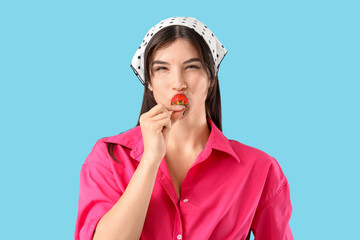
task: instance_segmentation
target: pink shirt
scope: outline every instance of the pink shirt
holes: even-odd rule
[[[140,239],[148,240],[161,239],[180,239],[191,240],[214,239],[223,240],[246,239],[251,228],[256,240],[278,240],[293,239],[289,224],[292,208],[288,182],[277,161],[265,152],[233,140],[228,140],[210,119],[207,119],[211,127],[211,132],[206,145],[189,170],[181,187],[181,197],[179,201],[164,158],[158,172],[143,229]],[[92,239],[93,233],[100,218],[107,213],[122,195],[141,159],[143,151],[143,144],[140,125],[124,133],[99,139],[86,159],[81,169],[78,213],[75,232],[75,239],[87,240]],[[115,143],[114,155],[121,163],[115,162],[108,153],[107,143]]]

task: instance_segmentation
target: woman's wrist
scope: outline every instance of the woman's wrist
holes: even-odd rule
[[[160,164],[163,158],[159,157],[160,156],[155,156],[152,154],[151,154],[144,152],[141,158],[141,162],[143,162],[154,166],[159,167]]]

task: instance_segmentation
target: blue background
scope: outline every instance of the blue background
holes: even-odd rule
[[[117,134],[135,126],[140,111],[143,88],[130,67],[130,61],[148,29],[163,19],[173,16],[193,16],[206,24],[217,36],[229,52],[222,62],[219,75],[223,110],[223,131],[227,137],[263,150],[277,159],[289,181],[293,208],[293,214],[290,223],[295,239],[353,239],[359,226],[359,151],[360,147],[359,110],[360,51],[359,44],[360,5],[358,1],[214,1],[133,1],[129,2],[111,1],[35,1],[1,1],[0,6],[0,90],[1,110],[0,157],[1,211],[0,226],[2,239],[73,239],[77,210],[79,175],[81,166],[97,139]]]

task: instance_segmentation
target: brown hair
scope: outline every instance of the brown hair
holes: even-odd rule
[[[149,68],[152,55],[157,49],[168,45],[175,41],[178,38],[183,38],[189,40],[197,50],[199,54],[200,60],[203,65],[207,70],[208,75],[211,82],[205,104],[206,108],[206,117],[210,118],[218,128],[222,131],[221,104],[220,89],[211,51],[204,39],[193,29],[179,25],[174,25],[164,28],[155,34],[148,44],[144,54],[144,61],[145,85],[142,105],[138,121],[136,126],[140,126],[140,116],[144,113],[148,111],[157,104],[152,93],[148,88],[148,84],[151,80],[150,75],[150,68]]]
[[[207,71],[208,76],[211,82],[205,104],[206,110],[206,117],[210,118],[220,131],[222,131],[222,125],[221,102],[219,83],[211,51],[204,39],[194,30],[185,26],[173,25],[174,26],[165,27],[154,35],[147,45],[144,55],[144,67],[145,79],[143,100],[137,124],[136,126],[140,126],[140,117],[142,114],[147,112],[157,104],[153,95],[153,92],[148,89],[148,84],[150,80],[150,68],[149,68],[152,55],[157,49],[168,45],[175,41],[178,38],[183,38],[189,40],[198,51],[200,60]],[[113,160],[119,162],[113,154],[114,143],[108,143],[108,150]]]

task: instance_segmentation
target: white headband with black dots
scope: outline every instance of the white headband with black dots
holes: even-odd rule
[[[166,27],[173,25],[180,25],[188,27],[194,29],[199,35],[203,37],[205,41],[208,45],[212,53],[216,74],[217,74],[219,66],[222,60],[227,53],[227,51],[225,48],[217,38],[206,25],[196,19],[192,17],[172,17],[167,19],[163,20],[150,29],[145,36],[142,43],[137,50],[131,62],[131,66],[134,72],[139,79],[143,85],[145,85],[144,66],[144,56],[145,50],[147,45],[151,39],[157,32]]]

